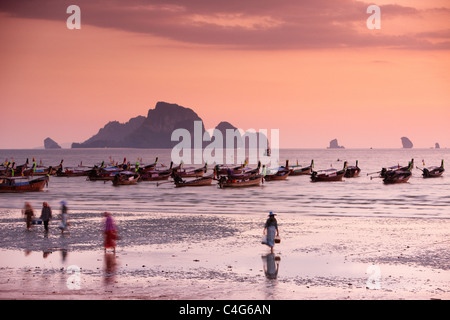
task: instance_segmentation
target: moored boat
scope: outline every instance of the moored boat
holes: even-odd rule
[[[347,167],[347,160],[346,162],[345,160],[343,169],[339,170],[333,168],[316,171],[313,171],[311,175],[311,181],[314,182],[319,182],[338,181],[342,181],[343,178],[345,174]]]
[[[21,177],[0,177],[0,193],[9,193],[30,192],[35,192],[42,191],[47,184],[48,186],[49,176],[44,176],[32,179]]]
[[[87,175],[87,180],[92,181],[109,181],[113,180],[115,175],[121,171],[123,171],[121,169],[116,167],[102,168],[95,166],[91,171],[90,169],[88,176]]]
[[[213,179],[214,179],[212,175],[203,177],[201,177],[191,180],[183,180],[178,174],[174,174],[173,177],[175,185],[175,187],[189,187],[189,186],[193,187],[206,186],[210,186],[212,183]]]
[[[240,179],[231,179],[226,176],[221,176],[219,179],[218,184],[220,188],[235,188],[246,187],[257,186],[261,185],[261,184],[263,180],[263,176],[261,175],[256,175],[254,176],[248,177]]]
[[[289,162],[290,161],[286,160],[286,166],[282,166],[278,168],[272,168],[266,169],[264,165],[263,168],[263,172],[265,172],[269,171],[269,173],[264,174],[264,179],[267,181],[275,181],[284,180],[289,176],[291,172],[289,168]]]
[[[181,166],[179,168],[173,171],[178,175],[183,178],[192,177],[202,177],[207,171],[207,164],[205,164],[205,166],[201,168],[185,168]]]
[[[37,166],[35,161],[34,163],[33,161],[33,165],[31,168],[23,170],[22,175],[25,176],[38,176],[55,175],[58,170],[62,169],[63,164],[64,160],[61,160],[60,164],[59,165],[54,167],[52,166],[46,167],[41,165]]]
[[[112,182],[114,186],[125,185],[132,185],[136,184],[139,180],[140,175],[138,173],[129,171],[122,171],[120,172],[115,174],[113,179]]]
[[[391,184],[404,183],[408,182],[408,181],[412,175],[412,174],[410,170],[404,170],[398,169],[400,170],[393,170],[386,172],[383,181],[386,184]]]
[[[312,160],[310,165],[308,166],[304,166],[298,165],[298,161],[296,165],[288,167],[291,169],[290,176],[307,175],[311,174],[312,171],[314,167],[314,160]]]
[[[426,167],[422,169],[417,167],[420,170],[422,170],[422,176],[425,178],[430,178],[441,177],[444,172],[445,172],[444,165],[444,161],[442,158],[441,165],[442,166],[434,166]]]
[[[356,162],[355,166],[347,166],[347,168],[345,172],[344,177],[349,178],[351,178],[358,177],[361,171],[361,170],[358,165],[358,160],[356,160]]]

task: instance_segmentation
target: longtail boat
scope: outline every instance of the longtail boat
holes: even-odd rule
[[[140,175],[138,173],[129,171],[122,171],[120,172],[115,174],[113,179],[112,182],[114,186],[125,185],[132,185],[136,184],[139,180]]]
[[[345,174],[348,164],[345,160],[343,169],[339,170],[333,168],[316,171],[313,171],[311,175],[311,181],[314,182],[320,182],[337,181],[341,181]]]
[[[221,176],[219,179],[218,184],[220,188],[234,188],[245,187],[258,186],[262,183],[263,179],[263,176],[258,174],[258,175],[245,178],[241,179],[230,179],[226,177],[228,176]]]
[[[264,179],[267,181],[273,181],[284,180],[290,175],[290,171],[289,167],[288,160],[286,160],[286,166],[272,169],[271,169],[265,169],[263,165],[263,171],[265,170],[269,170],[270,173],[264,175]]]
[[[378,178],[385,178],[388,173],[392,171],[398,171],[396,170],[405,171],[409,171],[413,168],[414,164],[414,159],[412,159],[408,164],[408,166],[403,166],[405,167],[400,166],[400,164],[394,166],[388,167],[383,167],[381,171],[374,172],[372,173],[368,173],[367,175],[379,174]],[[371,178],[372,179],[373,179],[372,175]]]
[[[64,160],[61,160],[60,164],[57,166],[51,166],[47,167],[43,166],[38,166],[37,167],[36,162],[33,162],[33,166],[29,169],[23,170],[22,175],[25,176],[40,176],[51,175],[55,175],[58,170],[62,169],[63,164]]]
[[[184,180],[177,174],[173,174],[174,184],[175,182],[175,187],[186,187],[193,186],[191,187],[205,186],[209,186],[211,185],[214,178],[212,175],[203,177],[201,177],[191,180]]]
[[[358,177],[361,171],[361,170],[358,165],[358,160],[356,160],[356,162],[355,166],[347,166],[347,168],[345,172],[344,177],[349,178],[351,178]]]
[[[297,165],[291,166],[290,167],[291,173],[290,171],[290,176],[306,175],[310,175],[314,167],[314,160],[312,160],[310,165],[308,166],[300,166],[297,161]]]
[[[221,176],[226,176],[228,179],[233,180],[240,180],[247,179],[251,178],[260,174],[261,162],[259,161],[257,167],[253,169],[249,168],[245,168],[241,169],[239,173],[236,173],[234,169],[228,168],[228,169],[225,174],[223,174],[224,170],[219,170],[218,166],[216,165],[214,169],[214,176],[218,178],[219,180]],[[218,173],[222,171],[222,174]]]
[[[88,176],[92,168],[93,167],[83,166],[82,163],[76,167],[64,167],[66,168],[60,167],[56,172],[56,176],[61,177],[71,177]]]
[[[398,169],[400,170],[393,170],[386,172],[383,181],[386,184],[407,183],[410,178],[412,174],[410,170],[402,170]]]
[[[158,157],[156,157],[155,162],[151,164],[143,166],[142,168],[139,168],[139,170],[141,173],[141,174],[147,171],[151,171],[156,169],[156,166],[158,162]]]
[[[120,168],[116,167],[100,168],[96,166],[88,173],[87,180],[92,181],[109,181],[113,180],[115,175],[121,171],[122,171]]]
[[[179,169],[173,171],[182,178],[191,177],[202,177],[207,171],[207,164],[205,164],[205,166],[201,168],[185,168],[181,166],[180,167]]]
[[[49,176],[43,176],[38,178],[30,179],[22,177],[0,177],[0,193],[10,193],[31,192],[35,192],[42,191],[46,185],[48,185],[49,180]]]
[[[168,180],[171,175],[171,172],[166,171],[162,172],[156,171],[148,171],[143,173],[142,174],[140,180],[143,181],[157,181]]]
[[[245,167],[247,166],[247,161],[245,161],[245,163],[239,166],[235,166],[231,167],[226,165],[216,165],[215,168],[217,177],[218,176],[224,175],[228,175],[230,173],[230,169],[233,174],[237,174],[242,173],[245,171]]]
[[[3,164],[0,165],[0,176],[13,177],[21,176],[23,175],[23,171],[27,169],[29,161],[27,157],[26,163],[22,165],[16,166],[14,160],[13,162],[7,161]]]
[[[444,172],[445,172],[444,165],[444,161],[442,158],[441,165],[442,166],[434,166],[426,167],[422,169],[418,167],[417,168],[417,169],[422,170],[422,175],[424,178],[428,178],[441,177]]]
[[[409,163],[408,167],[403,167],[396,169],[391,170],[387,170],[384,172],[382,172],[383,182],[386,184],[391,184],[404,183],[408,182],[408,181],[412,175],[411,169],[413,168],[414,160],[413,158]]]
[[[157,170],[154,166],[152,170],[142,170],[140,169],[138,170],[141,176],[140,179],[142,181],[155,181],[168,180],[171,175],[173,171],[173,162],[171,162],[170,167],[167,169],[162,170],[158,169]]]

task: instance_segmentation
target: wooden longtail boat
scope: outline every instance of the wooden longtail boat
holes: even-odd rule
[[[20,177],[4,177],[0,178],[0,193],[9,193],[30,192],[35,192],[42,191],[46,185],[48,185],[49,178],[50,177],[46,176],[31,179]]]
[[[312,160],[310,165],[308,166],[303,166],[296,164],[298,165],[291,166],[289,167],[291,171],[290,174],[290,176],[307,175],[311,174],[312,171],[314,167],[314,160]]]
[[[289,160],[286,160],[286,166],[272,169],[267,169],[274,173],[265,174],[263,178],[267,181],[274,181],[285,180],[290,174],[289,164]],[[263,172],[265,172],[265,166],[263,166]]]
[[[347,167],[347,161],[344,161],[344,166],[342,170],[332,169],[328,169],[317,171],[313,171],[311,175],[311,181],[314,182],[322,182],[337,181],[341,181],[345,174]]]
[[[23,171],[27,169],[29,161],[27,157],[26,163],[22,165],[17,166],[16,167],[15,162],[6,161],[5,164],[0,165],[0,176],[13,177],[21,176],[23,175]]]
[[[91,170],[90,171],[88,175],[87,180],[92,181],[109,181],[113,180],[115,175],[121,171],[121,169],[116,167],[102,168],[100,168],[96,166]]]
[[[172,161],[169,168],[164,170],[160,170],[155,167],[151,170],[143,170],[139,169],[139,172],[141,176],[140,180],[143,181],[155,181],[168,180],[171,175],[173,172],[173,163]]]
[[[140,175],[138,173],[129,171],[122,171],[116,174],[115,174],[113,179],[112,182],[114,186],[125,185],[132,185],[136,184],[139,180]]]
[[[410,170],[393,170],[386,172],[383,181],[386,184],[407,183],[410,178],[412,174]]]
[[[214,176],[218,176],[218,180],[221,176],[225,176],[230,180],[238,180],[249,179],[256,176],[260,174],[261,163],[259,160],[257,168],[252,169],[248,168],[244,168],[240,171],[239,169],[240,173],[236,173],[233,169],[229,168],[226,174],[221,175],[217,173],[217,166],[215,167],[214,172]]]
[[[56,173],[56,176],[61,177],[71,177],[88,176],[92,168],[93,167],[89,167],[80,165],[77,167],[67,167],[63,170],[62,166]]]
[[[185,168],[181,167],[178,169],[173,171],[182,178],[193,177],[202,177],[207,171],[207,164],[205,164],[205,166],[201,168]]]
[[[382,171],[380,175],[383,179],[384,184],[391,184],[404,183],[408,182],[408,181],[412,175],[411,171],[413,167],[414,161],[414,159],[412,159],[407,167],[402,167],[397,169],[389,170]]]
[[[152,171],[148,171],[144,173],[141,176],[140,180],[143,181],[157,181],[168,180],[171,175],[171,172],[163,171],[165,172]]]
[[[37,166],[35,162],[33,162],[33,164],[32,168],[24,170],[22,173],[23,176],[38,176],[55,175],[58,170],[62,169],[63,164],[64,160],[61,160],[60,164],[59,165],[55,167],[51,166],[47,167],[41,166]]]
[[[244,172],[247,164],[245,162],[243,165],[237,166],[232,167],[224,165],[216,165],[215,168],[215,172],[216,176],[227,175],[231,172],[230,171],[234,174],[239,174]]]
[[[193,180],[183,180],[178,174],[174,174],[173,176],[175,185],[175,187],[191,187],[206,186],[210,186],[212,183],[213,179],[214,179],[212,175],[198,178]]]
[[[158,162],[158,157],[156,157],[155,162],[151,164],[143,166],[142,168],[139,168],[139,170],[141,174],[147,171],[152,171],[156,169],[156,166]]]
[[[220,188],[234,188],[245,187],[258,186],[262,183],[263,179],[263,175],[258,175],[247,178],[239,179],[229,179],[225,176],[221,176],[219,179],[218,184]]]
[[[425,178],[430,178],[441,177],[444,172],[445,172],[444,165],[444,160],[442,159],[440,167],[436,166],[427,167],[422,169],[417,167],[417,169],[419,169],[423,171],[422,176]]]
[[[356,160],[356,162],[355,166],[348,166],[345,172],[344,177],[349,178],[351,178],[358,177],[361,171],[361,170],[358,166],[358,160]]]

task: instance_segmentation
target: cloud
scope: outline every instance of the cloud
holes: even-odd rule
[[[441,30],[413,33],[406,27],[394,35],[381,29],[376,32],[365,27],[368,16],[366,9],[372,3],[350,0],[317,0],[313,1],[291,0],[231,0],[223,1],[201,0],[155,0],[151,1],[139,0],[122,1],[90,0],[77,0],[76,4],[82,9],[82,23],[99,27],[117,29],[129,32],[141,33],[192,44],[219,45],[235,49],[264,49],[268,50],[289,49],[305,49],[351,47],[380,47],[429,50],[436,49],[449,49],[450,32]],[[0,4],[0,11],[16,17],[66,21],[67,17],[66,8],[74,1],[54,0],[31,1],[3,0]],[[393,4],[380,6],[383,19],[421,19],[430,12],[437,13],[450,20],[450,8],[433,8],[424,10]]]

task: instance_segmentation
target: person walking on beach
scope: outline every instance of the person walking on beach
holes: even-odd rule
[[[276,215],[271,211],[269,214],[268,218],[266,221],[263,232],[267,237],[267,240],[265,244],[267,244],[271,249],[271,253],[273,253],[273,250],[275,242],[275,236],[279,236],[279,233],[277,221],[275,217]]]
[[[104,249],[105,253],[108,248],[112,248],[114,253],[115,253],[116,242],[117,238],[117,229],[113,220],[110,213],[106,212],[104,212],[105,221],[104,232]]]
[[[61,201],[60,204],[62,205],[61,210],[61,221],[59,225],[59,229],[61,230],[61,234],[68,230],[69,223],[68,222],[68,210],[67,205],[65,201]]]
[[[48,203],[47,202],[43,202],[43,207],[41,213],[40,219],[42,220],[44,225],[45,233],[48,233],[49,231],[49,226],[48,228],[49,222],[52,218],[52,210]]]
[[[23,210],[22,211],[22,212],[25,217],[27,231],[30,231],[31,228],[34,215],[34,211],[30,203],[29,202],[25,202],[25,205]]]

